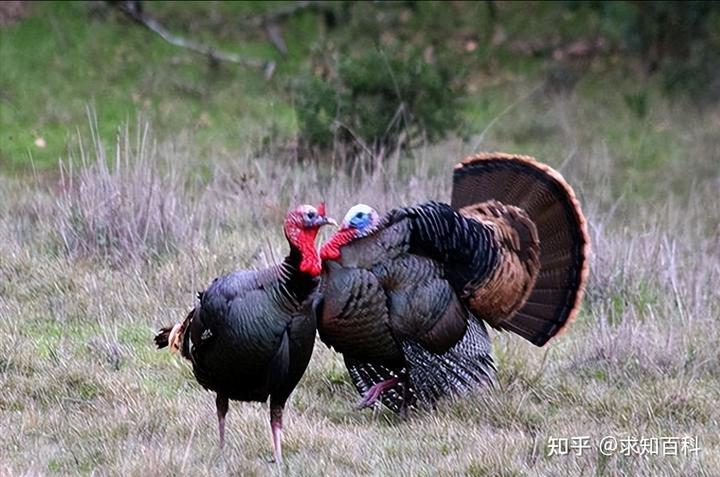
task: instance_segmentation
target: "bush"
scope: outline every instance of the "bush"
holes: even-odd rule
[[[650,1],[646,2],[567,2],[567,8],[576,9],[587,5],[598,13],[603,32],[626,50],[640,58],[647,73],[659,73],[662,84],[668,93],[685,93],[704,102],[720,98],[720,31],[717,27],[720,22],[720,6],[717,2],[697,1],[680,2],[674,1]]]
[[[456,75],[440,60],[426,60],[420,51],[392,54],[376,49],[372,49],[358,56],[348,56],[337,62],[334,70],[327,73],[324,78],[312,74],[300,79],[294,85],[297,115],[302,140],[305,146],[314,149],[328,150],[338,143],[353,150],[361,148],[374,154],[409,145],[412,141],[421,137],[433,142],[443,138],[459,125],[459,108],[462,95],[451,87]]]
[[[147,125],[135,142],[130,140],[131,134],[127,128],[119,132],[113,158],[107,158],[105,147],[98,135],[96,124],[90,123],[93,130],[93,148],[86,148],[80,143],[80,162],[71,159],[61,164],[61,193],[56,202],[55,225],[67,252],[72,256],[93,255],[105,258],[112,264],[117,265],[160,254],[188,241],[192,235],[193,212],[181,193],[184,183],[171,162],[162,158],[148,138]]]

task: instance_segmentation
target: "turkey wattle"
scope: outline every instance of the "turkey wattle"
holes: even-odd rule
[[[266,402],[269,396],[271,430],[276,462],[281,460],[281,438],[283,409],[286,401],[304,373],[312,353],[316,330],[316,320],[311,308],[312,296],[315,291],[321,266],[315,242],[319,227],[336,222],[325,215],[325,207],[322,203],[317,208],[309,205],[299,206],[288,214],[284,226],[284,231],[290,246],[290,253],[281,264],[262,270],[241,270],[215,279],[207,289],[199,294],[199,303],[182,322],[161,329],[154,339],[158,348],[169,347],[191,361],[194,374],[199,383],[208,390],[215,391],[220,441],[220,447],[224,446],[225,420],[229,400]]]
[[[469,158],[455,167],[451,205],[432,202],[393,210],[381,217],[371,207],[360,204],[350,209],[340,229],[320,248],[323,267],[320,290],[315,304],[321,340],[344,355],[345,364],[358,391],[363,395],[362,408],[379,400],[398,413],[412,406],[431,406],[443,395],[465,393],[493,382],[495,372],[486,325],[514,332],[540,347],[572,321],[579,309],[588,272],[589,240],[584,216],[571,188],[559,173],[529,157],[487,152]]]

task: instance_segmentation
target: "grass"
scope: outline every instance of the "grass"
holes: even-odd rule
[[[221,65],[218,71],[212,70],[203,58],[172,46],[108,8],[100,6],[95,12],[84,2],[39,2],[31,5],[31,16],[19,23],[0,29],[0,96],[0,164],[15,172],[22,171],[31,155],[39,168],[54,167],[60,157],[65,156],[75,134],[75,127],[85,127],[85,108],[89,102],[98,110],[100,133],[105,140],[112,140],[118,126],[142,112],[162,131],[188,130],[203,145],[222,144],[227,148],[240,148],[246,141],[262,138],[266,129],[289,130],[292,118],[291,108],[269,98],[277,96],[275,82],[265,82],[257,71],[231,65]],[[270,45],[253,38],[240,42],[235,35],[231,48],[240,53],[261,58],[276,59],[276,54]],[[253,10],[252,4],[244,2],[214,5],[215,15],[236,15]],[[167,7],[159,12],[172,17],[173,8]],[[35,143],[40,137],[44,140],[41,147]]]
[[[116,192],[117,197],[143,199],[136,186],[147,174],[172,183],[179,210],[191,210],[193,215],[172,217],[190,230],[169,248],[149,240],[140,244],[157,252],[149,255],[129,253],[139,244],[114,244],[126,263],[109,260],[103,248],[72,248],[62,240],[62,230],[73,208],[85,204],[73,196],[62,196],[53,181],[3,178],[0,187],[1,276],[0,321],[5,337],[0,343],[1,423],[0,468],[7,475],[100,473],[134,475],[279,473],[282,469],[266,462],[270,454],[266,407],[259,405],[232,405],[226,452],[218,453],[212,396],[196,385],[187,365],[150,345],[154,328],[180,318],[210,278],[235,268],[266,265],[282,256],[285,246],[277,228],[290,203],[325,199],[336,217],[356,201],[369,201],[382,209],[432,198],[448,199],[450,166],[469,151],[470,144],[453,141],[419,151],[413,158],[395,157],[376,171],[354,172],[277,156],[239,156],[198,173],[193,146],[180,136],[174,143],[128,149],[129,158],[118,171],[126,186]],[[482,394],[443,404],[437,412],[402,421],[384,412],[354,411],[356,397],[337,356],[318,343],[310,368],[293,396],[288,413],[285,472],[292,475],[339,474],[484,475],[713,475],[720,461],[720,441],[717,435],[720,368],[717,348],[720,296],[713,284],[720,280],[720,251],[717,247],[718,211],[707,208],[719,183],[717,173],[704,178],[693,175],[717,161],[712,136],[696,130],[695,151],[680,168],[688,172],[678,193],[669,192],[677,181],[672,164],[654,179],[653,201],[618,199],[608,191],[625,168],[624,160],[599,145],[571,155],[584,130],[563,118],[582,113],[571,98],[524,122],[542,121],[559,130],[555,147],[565,154],[545,159],[562,169],[583,198],[593,237],[592,275],[585,304],[576,324],[546,349],[538,349],[509,334],[492,333],[499,370],[499,387]],[[604,435],[638,437],[697,436],[701,452],[691,456],[601,456],[596,445]],[[548,456],[549,438],[588,435],[593,447],[583,455]],[[114,172],[103,168],[102,154],[99,162],[74,165],[74,183],[103,184]],[[510,111],[487,136],[488,143],[500,144],[519,114]],[[677,134],[688,126],[666,115],[660,121]],[[110,208],[122,221],[136,216],[130,209]],[[168,165],[163,151],[173,151],[174,167]],[[78,239],[91,246],[97,238],[87,234]]]
[[[270,2],[212,2],[187,5],[153,1],[145,7],[174,32],[250,57],[278,61],[277,73],[267,82],[258,71],[234,65],[209,66],[205,58],[173,46],[109,8],[81,2],[33,2],[26,19],[0,29],[0,125],[0,166],[8,175],[23,176],[34,168],[51,175],[76,141],[77,131],[89,138],[85,109],[90,105],[97,114],[100,139],[111,144],[122,126],[140,116],[151,122],[159,140],[170,140],[181,134],[196,145],[193,152],[201,158],[233,158],[272,142],[292,145],[298,127],[288,84],[292,78],[309,69],[324,44],[347,43],[368,47],[373,43],[362,29],[396,17],[382,14],[383,8],[399,10],[401,4],[356,7],[356,17],[368,19],[345,29],[326,30],[312,13],[300,15],[283,24],[282,31],[289,50],[285,59],[272,47],[259,27],[242,27],[255,13],[278,6]],[[681,116],[690,122],[686,128],[667,127],[660,118],[672,117],[658,81],[642,77],[634,63],[610,54],[566,64],[549,61],[545,57],[521,52],[539,46],[551,50],[588,35],[605,35],[609,41],[618,41],[611,25],[602,25],[587,6],[564,10],[542,3],[498,5],[499,25],[492,26],[485,5],[456,2],[444,10],[420,3],[393,41],[417,41],[409,32],[431,32],[427,41],[446,42],[449,48],[462,50],[465,39],[478,37],[477,50],[460,55],[462,68],[469,71],[466,88],[471,92],[463,107],[463,136],[474,137],[509,106],[515,105],[494,129],[495,139],[484,144],[534,151],[544,157],[562,155],[566,137],[579,131],[564,131],[570,124],[584,124],[575,140],[579,149],[599,137],[605,138],[609,154],[623,161],[627,176],[614,182],[616,197],[624,192],[650,196],[645,175],[670,162],[677,164],[692,150],[699,112],[681,100]],[[554,99],[570,95],[575,108],[558,124],[548,124],[542,116],[568,102]],[[499,45],[484,42],[496,27],[506,42]]]
[[[82,4],[33,3],[31,17],[0,30],[0,295],[0,475],[256,475],[569,475],[714,476],[720,466],[720,386],[720,291],[720,225],[717,207],[720,113],[713,103],[699,109],[687,101],[663,97],[654,81],[639,81],[629,65],[605,56],[565,73],[577,76],[560,92],[553,83],[558,65],[512,53],[512,48],[477,52],[481,66],[469,81],[475,92],[464,106],[468,140],[455,139],[398,155],[374,165],[303,161],[283,147],[295,132],[292,98],[285,97],[281,82],[303,67],[316,31],[313,16],[300,16],[285,32],[291,51],[270,83],[255,72],[225,65],[212,75],[202,60],[173,48],[115,15],[93,17]],[[291,203],[326,201],[335,218],[356,202],[367,202],[382,210],[430,199],[448,200],[452,164],[478,149],[531,154],[560,169],[578,192],[590,221],[593,243],[592,272],[584,306],[574,326],[546,348],[538,349],[509,334],[493,333],[493,349],[499,369],[499,386],[487,392],[441,405],[437,412],[402,421],[385,412],[354,411],[356,396],[339,357],[317,342],[312,363],[288,405],[283,468],[272,464],[266,406],[231,404],[226,451],[218,452],[213,396],[199,388],[186,364],[151,345],[155,328],[182,318],[196,295],[213,277],[237,268],[265,266],[282,258],[286,248],[278,226]],[[278,59],[258,31],[230,28],[224,19],[249,14],[255,4],[196,4],[192,7],[212,14],[195,18],[192,10],[165,3],[148,7],[171,27],[235,52]],[[561,17],[540,2],[532,5],[533,15],[553,21],[526,24],[531,15],[511,15],[515,4],[501,4],[502,23],[513,44],[539,37],[555,45],[578,34],[579,23],[595,27],[583,8]],[[596,447],[605,435],[619,437],[697,436],[701,451],[691,456],[602,456]],[[590,436],[592,448],[581,455],[549,456],[550,437]],[[433,11],[421,4],[418,27],[435,33]],[[485,17],[480,7],[463,16],[458,31]],[[98,120],[87,122],[87,103],[93,105]],[[212,26],[219,35],[205,36]]]

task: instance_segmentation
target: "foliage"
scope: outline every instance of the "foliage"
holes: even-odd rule
[[[432,142],[442,139],[460,124],[461,92],[452,89],[450,85],[457,80],[449,66],[438,60],[428,61],[417,48],[405,54],[374,48],[358,54],[347,54],[336,64],[336,70],[328,73],[324,79],[311,74],[296,83],[295,94],[300,134],[308,146],[326,149],[334,146],[336,141],[345,147],[359,143],[373,151],[390,150],[405,145],[421,136]]]
[[[576,9],[586,5],[597,12],[600,17],[601,31],[607,34],[620,45],[643,62],[647,73],[660,73],[665,87],[671,93],[683,92],[702,100],[708,99],[708,92],[716,101],[720,96],[720,7],[717,2],[703,1],[649,1],[645,2],[567,2],[568,9]]]
[[[653,90],[646,105],[651,115],[658,86],[683,102],[685,92],[702,100],[703,107],[719,96],[720,17],[716,3],[634,2],[344,2],[331,4],[332,22],[311,8],[283,18],[277,25],[287,47],[287,55],[279,54],[256,19],[260,13],[286,9],[273,2],[144,2],[145,10],[174,33],[248,57],[277,61],[275,76],[267,81],[257,71],[229,64],[212,65],[200,55],[173,46],[114,11],[109,2],[36,2],[29,5],[27,16],[0,29],[0,167],[13,173],[26,174],[32,167],[50,170],[73,142],[76,127],[85,128],[85,105],[94,104],[99,118],[99,133],[104,141],[112,140],[118,127],[140,111],[151,120],[161,139],[180,132],[193,136],[204,159],[241,154],[266,138],[276,143],[289,142],[300,135],[302,142],[326,145],[348,131],[332,127],[336,117],[350,124],[370,109],[383,109],[377,120],[361,123],[382,136],[400,105],[415,102],[415,112],[408,107],[394,125],[407,130],[403,142],[423,131],[452,131],[458,119],[464,131],[481,131],[539,77],[537,73],[556,63],[574,86],[590,81],[617,83],[619,76],[643,89]],[[432,91],[430,101],[388,88],[386,62],[375,63],[368,72],[347,72],[355,88],[356,75],[376,76],[384,90],[367,92],[370,100],[340,118],[335,108],[347,94],[339,69],[365,57],[382,57],[409,82],[416,79],[406,71],[419,66],[423,85]],[[554,53],[575,44],[591,46],[585,57],[553,60]],[[441,100],[448,93],[435,86],[439,76],[463,105],[462,109]],[[636,67],[653,56],[652,51],[664,51],[655,73]],[[286,83],[297,76],[296,90],[310,93],[286,95]],[[374,132],[358,133],[372,148]],[[631,108],[641,114],[640,103],[630,100]],[[600,38],[602,47],[591,47]],[[331,60],[317,59],[325,53]]]

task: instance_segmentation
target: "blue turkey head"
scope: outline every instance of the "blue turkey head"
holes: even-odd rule
[[[343,221],[342,228],[355,229],[355,236],[356,238],[368,236],[379,223],[379,214],[371,207],[365,204],[358,204],[349,209]]]

